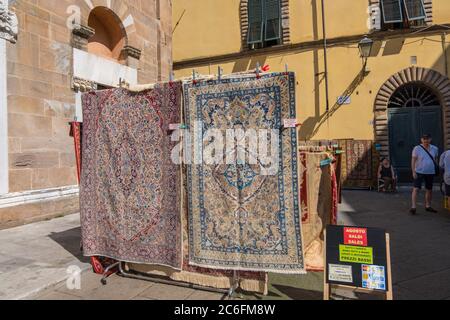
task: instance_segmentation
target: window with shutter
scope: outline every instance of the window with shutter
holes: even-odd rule
[[[247,39],[248,44],[255,44],[263,42],[263,0],[248,0],[248,21],[249,25],[248,34],[248,41]]]
[[[382,13],[383,21],[382,20],[383,29],[401,29],[406,28],[423,26],[426,24],[427,14],[424,3],[424,0],[380,0],[381,9]]]
[[[281,19],[281,0],[248,0],[248,25],[247,44],[252,48],[260,48],[279,44],[281,41],[282,32]]]
[[[399,23],[403,22],[403,20],[402,5],[401,0],[381,0],[381,3],[383,15],[383,19],[384,23]]]
[[[405,9],[409,20],[412,21],[416,20],[425,19],[426,18],[426,14],[424,4],[422,0],[404,0],[405,5]]]
[[[280,12],[281,14],[280,0],[265,0],[265,41],[277,40],[280,39],[281,31],[281,19]]]

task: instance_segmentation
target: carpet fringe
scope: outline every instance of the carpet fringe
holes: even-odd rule
[[[135,264],[127,264],[127,269],[151,275],[164,276],[169,278],[175,281],[184,282],[205,287],[220,289],[227,289],[231,287],[233,279],[229,277],[208,275],[204,274],[182,271],[176,271],[168,267],[154,266]],[[268,275],[266,274],[265,280],[244,279],[240,279],[239,283],[242,290],[249,292],[259,293],[264,295],[268,295]]]

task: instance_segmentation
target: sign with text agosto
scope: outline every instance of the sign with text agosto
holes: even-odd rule
[[[326,281],[330,284],[336,284],[375,290],[387,291],[387,263],[386,240],[386,234],[385,230],[374,228],[357,227],[335,226],[328,226],[326,236],[326,260],[327,268]]]

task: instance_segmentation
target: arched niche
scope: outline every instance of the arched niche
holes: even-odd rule
[[[88,46],[88,52],[124,64],[126,63],[126,57],[123,56],[123,50],[127,44],[127,35],[121,20],[113,11],[105,7],[100,6],[93,9],[90,13],[87,25],[95,30],[95,34],[89,39]]]

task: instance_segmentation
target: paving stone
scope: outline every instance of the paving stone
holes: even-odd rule
[[[81,300],[81,298],[76,296],[71,295],[58,292],[53,292],[39,297],[37,300]]]
[[[196,291],[190,295],[187,300],[223,300],[226,296],[223,294],[210,292],[204,291]]]
[[[61,282],[59,283],[48,287],[48,288],[41,290],[34,294],[30,295],[23,299],[24,300],[39,300],[40,298],[53,293],[57,291],[59,287],[65,286],[65,282]]]
[[[138,296],[131,299],[132,300],[137,301],[141,300],[148,301],[155,301],[156,299],[147,298],[140,296]]]
[[[440,272],[433,273],[414,279],[407,281],[402,282],[401,285],[404,288],[417,293],[418,295],[417,299],[426,300],[439,300],[444,299],[450,296],[450,268]]]
[[[185,300],[191,296],[194,292],[194,290],[189,288],[180,287],[167,285],[163,284],[156,284],[151,287],[140,294],[141,297],[143,297],[160,300]]]
[[[75,256],[75,250],[70,249],[63,241],[58,242],[48,237],[53,232],[59,233],[64,237],[65,232],[71,239],[66,241],[70,243],[74,242],[72,230],[79,227],[79,215],[66,217],[5,230],[0,230],[0,254],[1,260],[0,265],[0,299],[27,299],[67,279],[67,267],[71,265],[79,266],[83,271],[91,266]]]
[[[3,274],[10,272],[22,266],[31,264],[35,261],[34,260],[22,258],[20,257],[13,257],[5,255],[4,256],[0,258],[0,275]]]
[[[83,299],[88,300],[129,300],[139,296],[150,298],[152,298],[142,294],[146,289],[150,288],[153,284],[147,281],[138,280],[120,277],[116,276],[112,276],[108,281],[107,285],[103,285],[97,282],[97,287],[83,294]]]
[[[428,255],[418,255],[408,260],[392,265],[392,269],[394,284],[400,284],[405,281],[444,270],[450,268],[450,256],[443,254],[432,254]]]
[[[0,289],[3,293],[0,297],[0,299],[10,300],[11,299],[17,300],[18,299],[25,299],[29,296],[37,293],[42,290],[61,282],[67,278],[66,268],[56,268],[42,263],[38,264],[37,263],[14,269],[13,271],[0,275],[1,281]]]
[[[393,290],[394,300],[422,300],[423,298],[423,296],[422,296],[416,292],[412,291],[401,286],[395,285],[394,286]]]
[[[57,288],[56,290],[60,293],[68,294],[80,297],[86,296],[90,294],[98,288],[102,287],[101,280],[102,276],[94,273],[90,269],[82,274],[81,279],[81,288],[72,290],[66,287],[65,283]],[[110,277],[109,282],[113,281]]]

